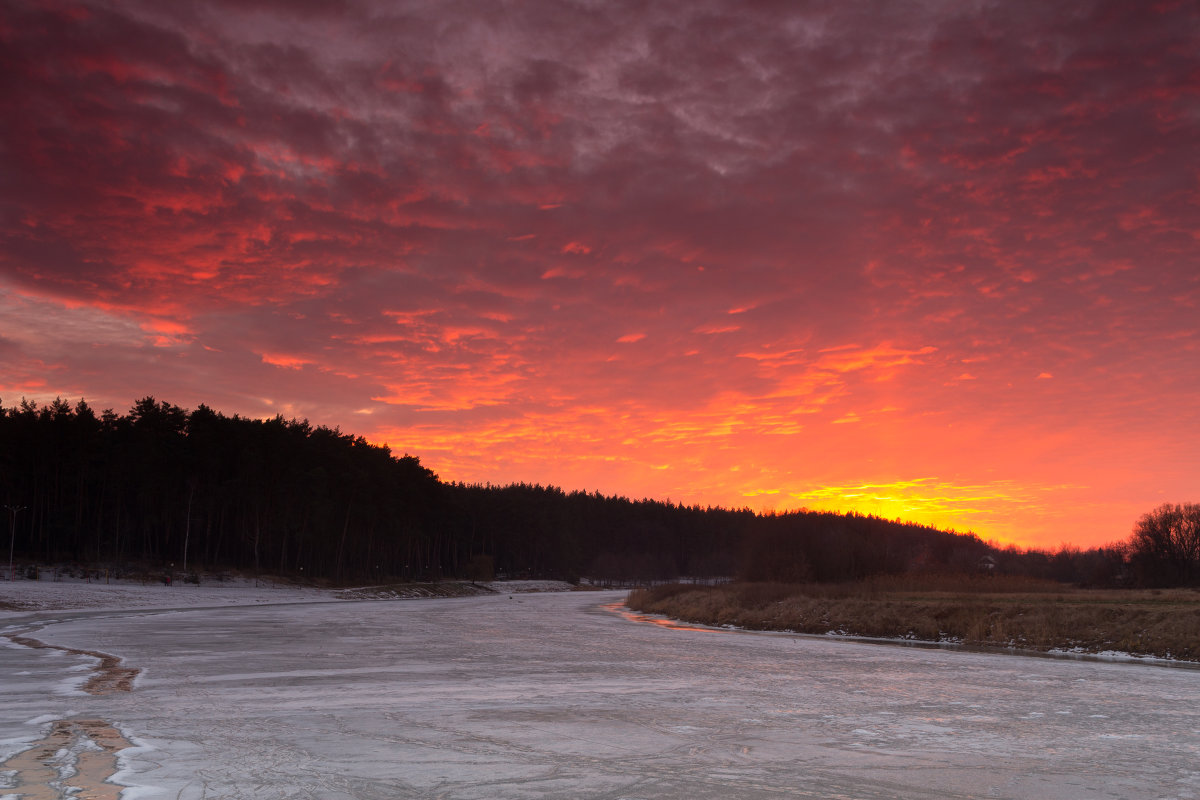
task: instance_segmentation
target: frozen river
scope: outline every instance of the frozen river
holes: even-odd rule
[[[1100,663],[908,648],[780,635],[682,630],[635,622],[603,608],[622,594],[561,593],[391,602],[345,602],[163,611],[43,613],[59,620],[29,635],[49,644],[116,654],[143,671],[131,692],[92,696],[79,691],[93,658],[0,642],[0,760],[44,737],[58,719],[107,720],[137,747],[122,753],[124,798],[136,798],[679,798],[1177,798],[1200,797],[1200,672],[1138,664]]]

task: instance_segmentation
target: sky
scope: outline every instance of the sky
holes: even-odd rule
[[[1127,538],[1137,517],[1163,502],[1200,501],[1200,11],[1193,2],[557,2],[6,1],[0,19],[0,403],[63,398],[125,413],[139,397],[253,417],[305,418],[417,456],[444,480],[500,484],[525,482],[706,506],[849,510],[936,525],[1022,546],[1101,545]]]

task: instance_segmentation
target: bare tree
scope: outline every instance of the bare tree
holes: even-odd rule
[[[1200,504],[1189,503],[1179,504],[1167,503],[1142,516],[1135,525],[1130,543],[1132,564],[1146,583],[1162,585],[1172,584],[1193,585],[1200,581]]]

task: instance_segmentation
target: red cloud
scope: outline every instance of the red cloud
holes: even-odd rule
[[[957,4],[789,6],[712,2],[582,7],[544,3],[461,11],[382,4],[79,3],[64,12],[17,0],[0,23],[0,287],[0,353],[7,394],[84,394],[101,407],[146,394],[255,414],[287,408],[334,426],[356,419],[424,457],[444,477],[545,482],[714,502],[803,496],[805,486],[896,485],[938,474],[943,485],[989,485],[1000,480],[1099,487],[1069,502],[1114,540],[1113,518],[1187,484],[1197,465],[1178,442],[1193,440],[1200,211],[1196,187],[1197,13],[1193,6],[1022,3],[992,10]],[[1025,529],[1067,533],[1030,505],[1002,505],[1029,514]],[[1119,452],[1163,451],[1160,462],[1129,465]]]

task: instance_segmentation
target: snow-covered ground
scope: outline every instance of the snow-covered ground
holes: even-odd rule
[[[337,589],[320,589],[272,579],[235,578],[222,581],[206,581],[198,585],[177,582],[171,585],[130,581],[86,581],[81,579],[0,581],[0,621],[31,611],[89,609],[102,609],[191,608],[217,606],[320,602],[336,600],[423,598],[431,594],[427,589],[396,586]],[[537,580],[513,580],[464,585],[486,592],[513,594],[573,590],[572,584],[561,581]]]
[[[131,692],[92,696],[79,691],[97,659],[0,640],[0,761],[44,738],[59,720],[106,721],[136,746],[119,752],[125,800],[220,798],[761,798],[794,797],[1200,798],[1200,671],[1144,665],[1082,662],[907,648],[782,635],[669,628],[630,621],[603,606],[620,602],[623,593],[508,594],[395,602],[334,600],[315,589],[226,587],[231,601],[180,593],[178,587],[137,587],[37,612],[9,613],[0,620],[0,633],[41,625],[28,635],[53,646],[116,654],[143,670]]]
[[[125,581],[107,583],[100,581],[87,582],[76,579],[66,579],[59,581],[0,581],[0,622],[25,612],[39,610],[177,608],[303,602],[335,599],[334,591],[302,587],[270,580],[238,579],[196,585],[177,582],[171,585]]]

